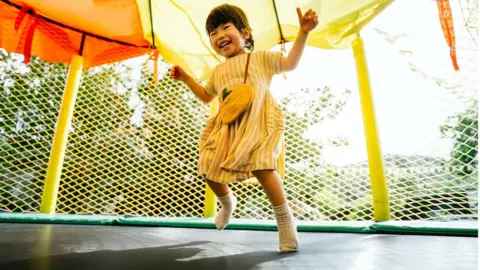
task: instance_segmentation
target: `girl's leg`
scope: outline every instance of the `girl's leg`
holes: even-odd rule
[[[205,180],[217,197],[221,205],[221,210],[216,214],[215,220],[216,226],[218,230],[223,230],[228,224],[237,204],[237,200],[230,190],[228,185],[208,180]]]
[[[228,185],[216,182],[210,180],[206,180],[207,183],[209,187],[210,187],[217,197],[223,197],[228,194],[230,190],[229,189]]]
[[[279,236],[279,244],[281,252],[292,252],[298,250],[298,239],[295,221],[287,202],[282,180],[275,170],[263,170],[251,172],[258,180],[261,184],[272,205],[278,226]]]

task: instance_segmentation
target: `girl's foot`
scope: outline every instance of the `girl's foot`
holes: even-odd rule
[[[287,202],[283,205],[277,206],[273,206],[273,208],[275,215],[278,227],[279,237],[279,244],[280,252],[284,253],[297,251],[299,246],[296,224],[293,215],[290,210]]]
[[[235,196],[234,197],[231,191],[229,191],[228,194],[222,197],[218,197],[218,199],[221,205],[221,209],[220,210],[217,214],[215,220],[216,226],[218,230],[222,230],[228,225],[237,204],[237,200]]]

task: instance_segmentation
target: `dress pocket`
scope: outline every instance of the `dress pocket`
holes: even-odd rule
[[[285,128],[285,119],[284,114],[281,108],[279,108],[277,104],[269,104],[267,108],[267,119],[266,124],[267,122],[267,128],[270,129],[272,128],[278,130],[284,130]]]
[[[217,117],[212,117],[207,120],[204,130],[200,138],[200,144],[199,146],[201,151],[206,145],[206,143],[215,126],[215,124]]]

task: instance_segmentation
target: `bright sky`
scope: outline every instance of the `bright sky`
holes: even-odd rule
[[[440,138],[439,128],[448,116],[464,110],[466,104],[459,101],[452,91],[438,86],[433,79],[423,77],[421,73],[410,71],[409,60],[429,76],[443,79],[447,86],[462,86],[455,89],[463,96],[476,99],[478,63],[477,47],[460,23],[464,24],[457,1],[450,1],[453,9],[457,39],[457,55],[459,59],[460,72],[454,72],[439,20],[436,2],[431,0],[403,0],[396,1],[367,26],[362,33],[364,40],[376,110],[377,121],[383,154],[420,155],[448,158],[451,147],[451,141]],[[351,50],[330,51],[313,48],[307,48],[301,63],[295,71],[288,74],[286,82],[280,75],[273,80],[272,91],[277,98],[303,87],[312,87],[331,86],[338,94],[347,88],[352,90],[353,94],[343,111],[335,120],[322,123],[312,129],[309,136],[320,140],[338,136],[347,138],[351,145],[343,147],[327,147],[324,151],[325,161],[338,165],[344,165],[367,160],[360,102],[358,94],[354,62]],[[381,30],[393,35],[403,34],[391,45],[375,29]],[[398,50],[410,50],[412,55],[402,55]]]

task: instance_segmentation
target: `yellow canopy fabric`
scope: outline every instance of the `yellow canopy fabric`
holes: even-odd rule
[[[335,49],[346,48],[356,33],[394,0],[231,0],[227,1],[213,0],[85,0],[77,1],[55,0],[0,0],[0,47],[12,52],[24,53],[29,42],[27,37],[32,25],[36,24],[33,36],[31,53],[47,61],[69,63],[73,54],[78,54],[84,37],[83,55],[85,59],[85,68],[123,60],[150,52],[152,44],[157,48],[161,56],[168,62],[181,65],[198,79],[207,79],[216,65],[224,60],[211,49],[208,36],[205,32],[205,21],[210,11],[215,7],[226,2],[241,7],[246,13],[252,26],[256,49],[269,49],[282,42],[277,20],[277,13],[285,41],[293,41],[298,31],[298,17],[295,9],[298,5],[304,13],[309,7],[318,12],[320,25],[312,32],[308,41],[308,45],[326,49]],[[16,30],[15,25],[22,13],[21,9],[27,6],[36,12],[37,16],[33,16],[32,12],[26,14]]]
[[[231,0],[227,1],[213,0],[204,1],[182,0],[163,0],[159,1],[137,0],[145,39],[155,44],[163,58],[168,62],[181,65],[198,79],[205,79],[209,77],[213,69],[222,59],[211,49],[208,36],[205,32],[205,24],[207,16],[214,7],[226,2],[238,6],[244,10],[252,27],[256,49],[270,49],[281,42],[280,34],[275,11],[276,7],[283,35],[286,41],[293,41],[298,33],[298,17],[296,11],[297,5],[304,12],[311,8],[319,13],[319,26],[311,35],[308,41],[308,45],[326,49],[337,49],[349,47],[350,42],[363,26],[373,19],[376,15],[394,1],[392,0],[276,0],[274,5],[274,0]],[[152,24],[155,39],[152,40]]]

